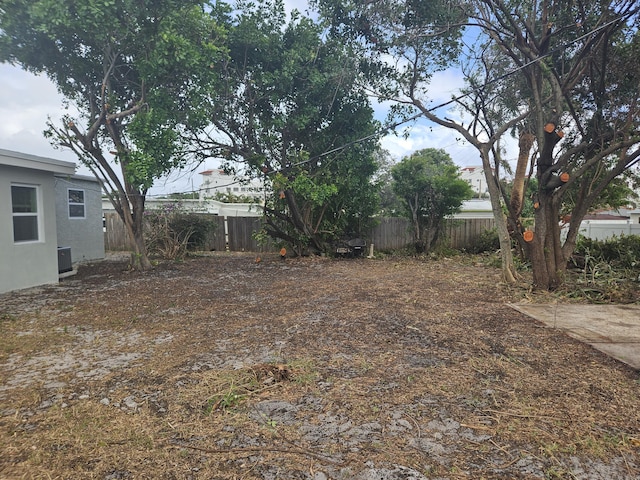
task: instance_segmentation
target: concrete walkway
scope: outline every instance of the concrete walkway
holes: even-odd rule
[[[640,371],[640,305],[587,305],[565,304],[558,305],[526,304],[510,304],[511,307],[542,322],[548,326],[562,330],[571,336],[590,345],[608,355]]]

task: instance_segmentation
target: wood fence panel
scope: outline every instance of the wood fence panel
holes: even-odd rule
[[[127,251],[132,250],[132,244],[124,224],[117,213],[108,213],[104,213],[104,218],[105,230],[104,235],[105,251]]]
[[[409,222],[406,218],[396,217],[390,217],[386,218],[381,218],[379,224],[373,229],[368,243],[373,243],[376,250],[392,250],[404,248],[412,242],[412,234],[410,230]]]
[[[227,247],[232,251],[243,251],[252,252],[277,251],[272,245],[259,246],[253,237],[253,233],[262,229],[262,220],[258,217],[224,217],[207,214],[197,214],[205,216],[214,223],[215,227],[205,246],[207,250],[224,251]],[[393,217],[380,219],[380,223],[371,231],[370,236],[366,239],[368,243],[373,243],[376,250],[390,250],[403,249],[412,243],[412,235],[409,222],[406,218]],[[494,219],[452,219],[445,222],[441,238],[442,244],[458,249],[469,248],[484,231],[494,228]],[[132,249],[124,225],[116,213],[105,213],[105,250],[110,251],[126,251]]]
[[[105,233],[104,231],[105,251],[127,251],[132,250],[132,243],[130,240],[124,224],[117,213],[112,212],[104,213]],[[209,214],[193,214],[206,218],[214,224],[214,229],[207,239],[205,246],[205,250],[220,250],[224,251],[226,248],[226,244],[224,218],[217,215]]]
[[[443,244],[455,249],[463,249],[471,247],[482,233],[493,228],[495,223],[493,219],[448,219],[445,222],[441,238]]]
[[[213,230],[208,236],[204,248],[209,251],[224,251],[226,248],[225,221],[224,217],[212,214],[196,214],[205,218],[209,221],[213,223]]]
[[[458,249],[468,248],[472,246],[478,236],[486,230],[493,228],[494,224],[493,219],[449,219],[444,222],[443,228],[440,239],[441,244]],[[406,247],[412,243],[412,235],[409,220],[405,218],[392,217],[394,218],[382,218],[377,226],[372,231],[369,239],[369,243],[373,243],[376,250],[388,250],[401,249]]]
[[[264,250],[264,247],[258,245],[257,241],[253,237],[253,233],[261,230],[262,226],[262,219],[259,217],[226,217],[227,221],[228,241],[228,246],[230,251],[242,251],[259,252]]]

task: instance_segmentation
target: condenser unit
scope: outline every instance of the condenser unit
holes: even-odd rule
[[[65,273],[73,270],[71,256],[71,247],[58,247],[58,268],[59,274]]]

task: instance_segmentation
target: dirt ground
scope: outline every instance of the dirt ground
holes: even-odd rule
[[[638,372],[508,307],[507,302],[542,301],[525,290],[509,289],[501,284],[498,270],[467,256],[437,261],[388,257],[380,259],[281,258],[266,254],[258,263],[254,255],[223,253],[160,264],[150,273],[129,272],[122,261],[105,261],[83,267],[58,285],[0,295],[0,479],[349,479],[372,480],[449,479],[640,479],[640,386]]]

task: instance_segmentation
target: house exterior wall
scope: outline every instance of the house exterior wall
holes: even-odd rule
[[[99,182],[94,178],[78,176],[63,176],[57,175],[55,179],[57,231],[58,247],[70,247],[72,263],[105,258],[104,244],[103,221],[101,190]],[[69,210],[69,189],[84,192],[84,217],[71,217]]]
[[[4,226],[0,230],[0,293],[45,284],[58,283],[57,242],[54,179],[53,173],[4,165],[0,164],[0,225]],[[38,186],[38,210],[42,213],[39,228],[39,237],[38,241],[15,244],[13,234],[13,224],[11,187],[14,183]]]

